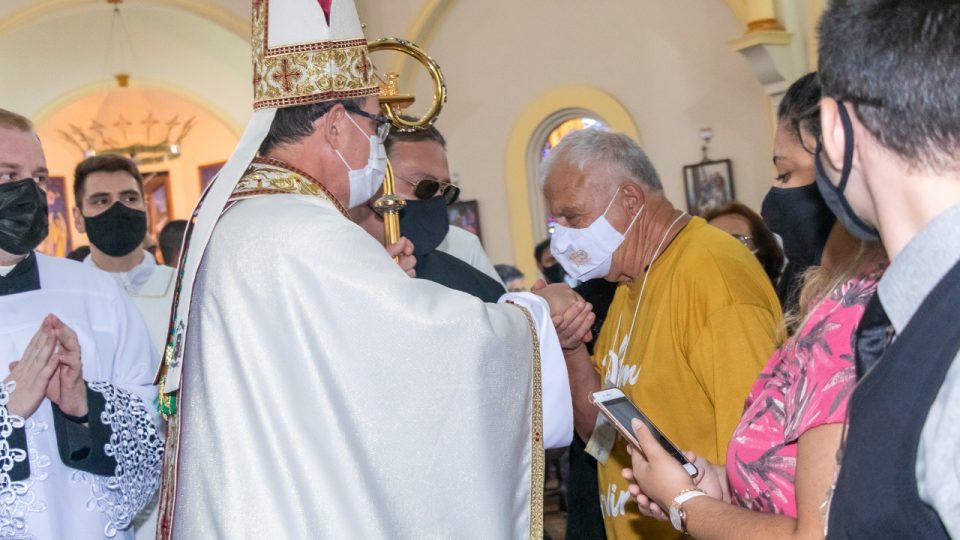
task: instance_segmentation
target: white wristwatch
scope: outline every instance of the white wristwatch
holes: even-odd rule
[[[673,501],[669,510],[669,515],[672,526],[678,531],[685,533],[688,531],[686,526],[687,516],[686,511],[682,509],[682,505],[689,500],[697,497],[706,495],[702,490],[695,488],[690,488],[682,491]]]

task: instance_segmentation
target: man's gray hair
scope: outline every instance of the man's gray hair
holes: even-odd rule
[[[565,136],[555,148],[551,150],[541,169],[540,182],[541,187],[558,164],[575,165],[582,173],[588,164],[607,164],[619,166],[625,174],[636,182],[655,192],[662,192],[662,184],[656,171],[646,154],[637,143],[624,134],[614,132],[601,128],[594,127],[575,131]]]

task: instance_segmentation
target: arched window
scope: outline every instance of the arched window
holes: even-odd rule
[[[553,234],[556,220],[547,211],[539,180],[541,163],[565,135],[577,130],[594,127],[606,127],[605,123],[594,114],[589,111],[578,109],[557,112],[552,115],[540,125],[534,134],[530,148],[539,154],[533,159],[529,159],[528,163],[535,165],[529,176],[531,180],[530,190],[531,212],[534,222],[534,232],[541,240]]]

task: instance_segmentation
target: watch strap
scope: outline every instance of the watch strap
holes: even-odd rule
[[[678,530],[686,535],[687,532],[687,513],[682,507],[683,504],[692,499],[700,496],[704,496],[707,494],[698,488],[689,488],[680,492],[674,499],[671,505],[671,511],[675,512],[680,517],[680,526]]]

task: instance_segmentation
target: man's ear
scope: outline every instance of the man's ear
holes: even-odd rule
[[[74,219],[74,223],[76,228],[78,232],[82,234],[86,234],[85,225],[81,211],[79,206],[75,206],[72,210]]]
[[[635,215],[645,203],[646,194],[641,186],[634,182],[626,182],[621,187],[622,196],[620,204],[628,215]]]
[[[342,104],[338,103],[329,111],[314,122],[314,126],[323,136],[325,141],[334,149],[338,149],[344,144],[345,128],[345,124],[348,120],[346,117],[346,111]]]
[[[823,164],[837,171],[842,171],[846,135],[845,135],[842,122],[838,111],[839,105],[835,99],[828,97],[823,97],[820,102],[820,107],[822,147]]]

